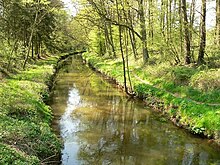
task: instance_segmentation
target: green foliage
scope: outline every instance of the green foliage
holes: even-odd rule
[[[4,68],[5,70],[13,73],[24,68],[27,62],[31,64],[35,63],[35,60],[46,56],[49,54],[72,50],[72,35],[69,35],[71,30],[68,26],[70,26],[70,17],[63,8],[62,10],[63,4],[61,0],[51,1],[53,0],[42,0],[38,1],[32,0],[13,0],[9,1],[4,1],[4,3],[0,3],[1,12],[0,19],[0,58],[1,56],[0,64],[0,68]]]
[[[51,155],[58,154],[59,152],[60,147],[60,143],[57,138],[51,131],[51,129],[48,124],[40,122],[40,118],[38,118],[38,123],[33,121],[29,121],[24,119],[18,119],[15,117],[1,116],[1,142],[6,144],[15,146],[15,147],[22,151],[26,154],[31,156],[35,156],[42,160],[42,159],[46,158]]]
[[[4,68],[5,70],[9,72],[16,73],[17,71],[17,70],[21,69],[21,65],[23,58],[24,53],[25,51],[22,46],[18,42],[16,46],[12,44],[15,44],[15,42],[10,43],[6,41],[0,39],[0,56],[1,58],[0,63],[0,67]],[[12,49],[16,49],[16,53],[15,50]]]
[[[40,162],[38,158],[34,156],[29,156],[27,155],[23,152],[14,146],[7,145],[0,142],[0,164],[9,165],[15,164],[24,165],[33,165],[40,164]]]
[[[165,63],[160,63],[162,64],[144,66],[144,68],[138,67],[140,68],[135,69],[135,74],[137,74],[140,78],[144,80],[150,84],[163,89],[167,91],[172,93],[178,97],[188,98],[200,102],[207,103],[211,103],[215,104],[220,102],[219,83],[219,69],[212,70],[214,69],[209,69],[205,66],[194,67],[186,66],[171,66]],[[200,88],[198,87],[200,83]]]
[[[103,55],[107,52],[106,51],[104,36],[102,32],[98,29],[96,29],[90,32],[90,43],[89,41],[91,51],[97,54],[102,56]]]
[[[180,66],[172,68],[171,73],[173,81],[175,84],[180,85],[188,84],[191,77],[191,76],[195,74],[196,70],[194,68],[190,68],[186,66]]]
[[[190,84],[191,86],[203,91],[207,91],[220,90],[220,69],[216,69],[214,70],[207,70],[201,71],[193,76],[191,78]]]
[[[1,98],[0,107],[0,145],[1,149],[0,157],[3,159],[0,159],[0,164],[40,164],[39,161],[53,155],[59,155],[61,144],[57,137],[52,131],[49,124],[52,118],[52,113],[50,108],[43,102],[43,98],[46,94],[48,89],[47,85],[46,85],[53,73],[53,69],[52,66],[44,66],[41,62],[40,66],[35,66],[31,69],[20,73],[13,76],[9,79],[7,79],[0,83],[0,100]],[[45,63],[55,63],[50,61]],[[51,59],[56,60],[56,57]]]
[[[30,69],[25,72],[23,72],[17,75],[12,76],[12,79],[21,80],[25,80],[30,81],[30,80],[34,82],[41,83],[45,83],[43,82],[47,81],[48,76],[52,74],[53,72],[53,66],[39,66],[35,65],[35,67],[33,64],[32,68],[34,69]]]
[[[4,83],[0,84],[1,89],[0,93],[0,97],[2,101],[3,100],[0,104],[1,104],[1,109],[5,111],[8,110],[8,115],[16,116],[20,118],[22,118],[26,116],[30,120],[37,120],[37,118],[30,118],[38,116],[43,118],[42,119],[48,120],[51,119],[51,113],[49,108],[43,102],[43,95],[46,95],[47,91],[47,87],[46,83],[49,81],[48,78],[53,73],[53,69],[52,68],[47,66],[48,67],[41,67],[29,70],[13,76],[12,77],[11,79],[7,80],[7,83]],[[36,109],[38,110],[36,114]],[[35,114],[36,115],[31,115],[31,114]]]

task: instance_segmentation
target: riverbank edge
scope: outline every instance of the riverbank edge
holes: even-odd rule
[[[135,86],[133,86],[133,89],[136,95],[134,96],[144,101],[145,104],[166,117],[168,119],[175,125],[188,131],[191,133],[201,137],[209,139],[210,144],[211,144],[218,149],[220,149],[220,130],[215,130],[209,129],[203,126],[200,127],[193,123],[192,117],[188,116],[186,112],[183,116],[181,111],[188,111],[182,109],[186,109],[194,106],[199,107],[199,106],[208,108],[212,109],[213,108],[215,109],[216,107],[210,107],[210,105],[202,104],[197,104],[194,102],[190,100],[183,98],[176,97],[162,89],[157,88],[149,84],[138,78],[136,78],[136,81]],[[118,76],[111,75],[110,73],[107,73],[98,67],[95,67],[99,65],[100,59],[96,61],[94,58],[91,58],[87,55],[84,56],[82,56],[84,63],[88,64],[88,66],[114,82],[120,88],[124,90],[124,84],[119,80]],[[217,116],[219,112],[220,111],[215,111]],[[218,109],[219,110],[219,106]]]
[[[16,104],[18,101],[23,103],[23,107],[27,107],[27,109],[20,110],[17,113],[16,110],[9,110],[17,106],[8,105],[9,109],[4,112],[3,107],[0,112],[2,116],[1,126],[5,126],[5,131],[4,128],[1,134],[0,148],[0,164],[42,164],[47,163],[60,164],[60,160],[62,144],[61,140],[56,136],[51,127],[51,122],[53,117],[52,110],[46,103],[46,102],[53,87],[56,75],[61,67],[60,62],[62,57],[56,56],[43,60],[42,60],[32,68],[25,71],[23,71],[18,74],[6,79],[1,83],[1,87],[3,87],[3,91],[7,88],[10,88],[9,91],[9,96],[18,96],[16,92],[24,90],[24,93],[35,90],[35,86],[39,85],[39,89],[36,87],[39,91],[32,95],[37,98],[28,98],[32,101],[27,100],[26,96],[23,97],[22,95],[14,101],[10,101],[10,104]],[[14,88],[10,86],[4,88],[4,84],[3,86],[2,83],[9,84],[12,82],[18,86]],[[15,129],[7,129],[8,121],[11,124],[11,128],[15,124]],[[30,86],[25,86],[26,89],[23,90],[25,83],[30,84]],[[21,130],[25,130],[25,133],[20,133]],[[28,101],[24,103],[22,100]],[[33,117],[34,121],[30,121]],[[17,138],[12,138],[17,135]],[[30,70],[32,75],[30,77]],[[28,95],[32,96],[29,92]],[[14,94],[10,94],[11,93],[16,93]],[[5,125],[4,122],[7,122]],[[42,69],[42,71],[38,71]],[[34,104],[36,105],[29,105]]]

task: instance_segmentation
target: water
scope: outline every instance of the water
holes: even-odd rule
[[[209,145],[208,141],[194,136],[185,131],[174,126],[158,114],[147,107],[140,101],[136,100],[132,100],[127,97],[113,85],[109,83],[99,75],[85,66],[79,58],[73,58],[68,61],[68,65],[61,70],[57,78],[57,83],[53,93],[51,104],[55,115],[54,126],[58,131],[64,142],[64,146],[62,152],[62,165],[141,165],[220,165],[220,153]]]

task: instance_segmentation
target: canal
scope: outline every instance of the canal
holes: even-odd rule
[[[53,123],[54,127],[60,135],[63,140],[62,161],[62,165],[141,165],[220,165],[220,153],[209,145],[207,140],[192,135],[186,131],[178,128],[150,108],[145,106],[142,101],[138,100],[130,99],[114,85],[82,63],[82,59],[78,56],[67,59],[67,63],[59,72],[56,79],[56,85],[53,92],[50,104],[52,108],[55,117]]]

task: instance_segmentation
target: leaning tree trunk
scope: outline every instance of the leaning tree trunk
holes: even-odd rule
[[[206,45],[206,0],[202,0],[202,9],[201,13],[200,28],[200,37],[201,35],[200,41],[200,45],[198,59],[198,64],[203,64],[204,62],[205,47]]]
[[[128,48],[129,42],[128,44],[129,40],[129,36],[128,38],[129,34],[129,30],[126,30],[125,35],[125,46],[126,52],[125,50],[126,54],[126,59],[127,73],[128,79],[130,86],[130,90],[131,94],[133,94],[133,90],[131,78],[129,66],[129,62],[128,55],[129,54],[128,50],[129,52]]]
[[[122,35],[122,26],[119,25],[118,29],[119,35],[119,41],[121,54],[123,67],[123,71],[124,85],[125,91],[128,95],[129,94],[127,86],[126,70],[126,64],[124,54],[123,48]],[[120,13],[119,8],[118,4],[119,4],[117,0],[116,0],[117,16],[118,22],[122,21],[121,20],[121,11]]]
[[[114,41],[113,37],[112,26],[110,22],[109,28],[110,42],[112,49],[114,59],[115,57],[116,59],[116,53]]]
[[[137,53],[136,42],[135,35],[133,31],[129,29],[129,35],[132,48],[133,54],[135,59],[137,59]],[[134,19],[131,13],[131,11],[132,10],[128,9],[128,19],[127,17],[128,20],[127,21],[131,28],[134,29],[133,25],[134,23],[133,24],[133,19]]]
[[[33,38],[35,26],[37,22],[38,14],[38,10],[36,13],[34,22],[32,26],[31,31],[28,42],[28,49],[23,65],[23,69],[25,69],[27,62],[28,61],[31,48],[32,38]]]

